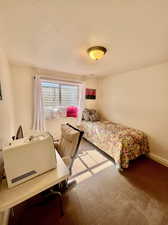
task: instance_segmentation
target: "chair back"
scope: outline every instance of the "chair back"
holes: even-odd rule
[[[73,162],[77,154],[80,143],[82,137],[84,132],[78,129],[67,123],[68,124],[62,124],[61,127],[61,131],[62,133],[60,143],[58,147],[58,151],[66,164],[68,167],[70,171],[70,175],[71,174],[71,170],[72,168]]]

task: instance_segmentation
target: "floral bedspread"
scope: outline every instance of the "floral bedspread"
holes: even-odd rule
[[[80,128],[85,131],[84,132],[84,137],[89,141],[95,145],[100,149],[109,155],[114,159],[116,164],[122,168],[128,168],[129,164],[129,161],[134,159],[143,154],[145,154],[149,152],[148,138],[147,137],[142,131],[124,126],[120,124],[114,123],[110,121],[99,121],[95,122],[87,121],[82,121]]]

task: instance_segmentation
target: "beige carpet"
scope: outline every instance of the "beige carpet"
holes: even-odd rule
[[[129,169],[122,173],[122,174],[117,171],[113,165],[97,173],[81,182],[70,191],[69,191],[63,196],[64,204],[64,216],[60,218],[57,199],[50,200],[47,204],[26,208],[26,203],[15,207],[15,210],[17,225],[76,225],[168,225],[168,168],[162,166],[149,159],[143,158],[139,158],[132,163]]]
[[[111,167],[113,163],[113,162],[103,155],[94,147],[84,140],[81,143],[79,151],[79,153],[73,164],[72,171],[72,176],[71,178],[76,180],[77,183],[83,182],[85,180],[97,173],[98,173],[106,168]]]

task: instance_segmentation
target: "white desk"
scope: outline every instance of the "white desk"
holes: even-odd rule
[[[68,178],[69,174],[69,171],[61,158],[58,153],[56,153],[57,163],[57,168],[50,171],[34,178],[19,185],[15,187],[9,189],[7,186],[6,180],[3,180],[3,181],[0,187],[0,219],[1,221],[3,217],[4,222],[9,213],[8,214],[9,209],[26,200],[47,189],[55,185]],[[3,224],[0,220],[0,224],[0,225]]]

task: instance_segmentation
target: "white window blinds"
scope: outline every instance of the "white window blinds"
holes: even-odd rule
[[[41,83],[42,89],[43,98],[44,108],[47,109],[53,109],[61,107],[74,106],[78,106],[79,102],[79,87],[78,85],[68,84],[59,83],[57,82],[44,81]]]
[[[79,90],[78,86],[72,85],[60,85],[60,98],[61,106],[69,106],[71,105],[76,106],[78,105],[79,95]]]

